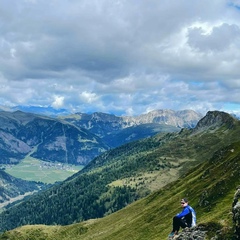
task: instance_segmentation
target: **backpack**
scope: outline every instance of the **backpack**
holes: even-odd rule
[[[188,206],[188,208],[190,211],[192,215],[192,222],[191,227],[197,226],[196,225],[196,213],[194,209],[190,206]]]

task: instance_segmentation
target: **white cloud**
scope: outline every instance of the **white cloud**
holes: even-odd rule
[[[85,91],[80,94],[80,99],[84,102],[89,103],[93,103],[98,100],[98,96],[94,93]]]
[[[189,34],[188,38],[189,38],[188,42],[190,46],[197,49],[201,51],[224,51],[228,49],[232,45],[238,44],[238,43],[240,39],[240,27],[236,25],[230,25],[225,23],[218,26],[216,26],[211,29],[211,32],[207,33],[201,28],[197,28],[189,29]]]
[[[51,106],[58,109],[59,108],[61,108],[64,104],[64,97],[62,96],[54,96],[54,101]]]
[[[154,1],[101,0],[59,1],[54,0],[46,2],[35,0],[13,0],[0,2],[0,19],[1,23],[0,36],[0,82],[4,88],[0,90],[1,94],[0,104],[19,105],[17,104],[63,107],[80,111],[101,111],[124,114],[128,113],[139,114],[155,108],[170,108],[177,109],[192,108],[204,110],[218,108],[231,99],[235,105],[240,103],[240,99],[236,97],[236,93],[239,89],[240,74],[238,70],[240,63],[240,5],[238,0],[189,1],[185,0],[174,1],[170,0]],[[220,94],[221,98],[214,97]]]

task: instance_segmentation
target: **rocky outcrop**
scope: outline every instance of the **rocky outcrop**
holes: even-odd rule
[[[172,239],[181,240],[191,240],[195,239],[200,240],[204,240],[206,236],[206,232],[203,227],[199,226],[198,226],[191,228],[187,228],[183,229],[181,233],[180,233]]]
[[[238,186],[237,190],[234,196],[232,207],[233,219],[234,228],[234,232],[236,239],[240,239],[240,200],[239,202],[240,198],[240,186]]]

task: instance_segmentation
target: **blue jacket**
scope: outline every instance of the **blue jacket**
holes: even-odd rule
[[[176,216],[179,218],[185,217],[187,214],[191,213],[189,207],[190,206],[187,206],[183,208],[182,212],[177,214]]]
[[[187,205],[187,206],[183,208],[182,212],[176,215],[176,217],[180,218],[184,218],[186,221],[189,227],[192,227],[196,225],[196,214],[194,210],[191,206]]]

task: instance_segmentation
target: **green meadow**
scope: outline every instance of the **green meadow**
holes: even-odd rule
[[[4,167],[6,172],[15,177],[30,181],[39,181],[47,184],[51,183],[51,184],[57,181],[62,181],[74,174],[83,168],[83,166],[77,166],[68,164],[64,164],[57,162],[53,163],[51,162],[47,162],[36,159],[29,156],[28,156],[20,163],[16,165],[5,165],[1,166]]]

